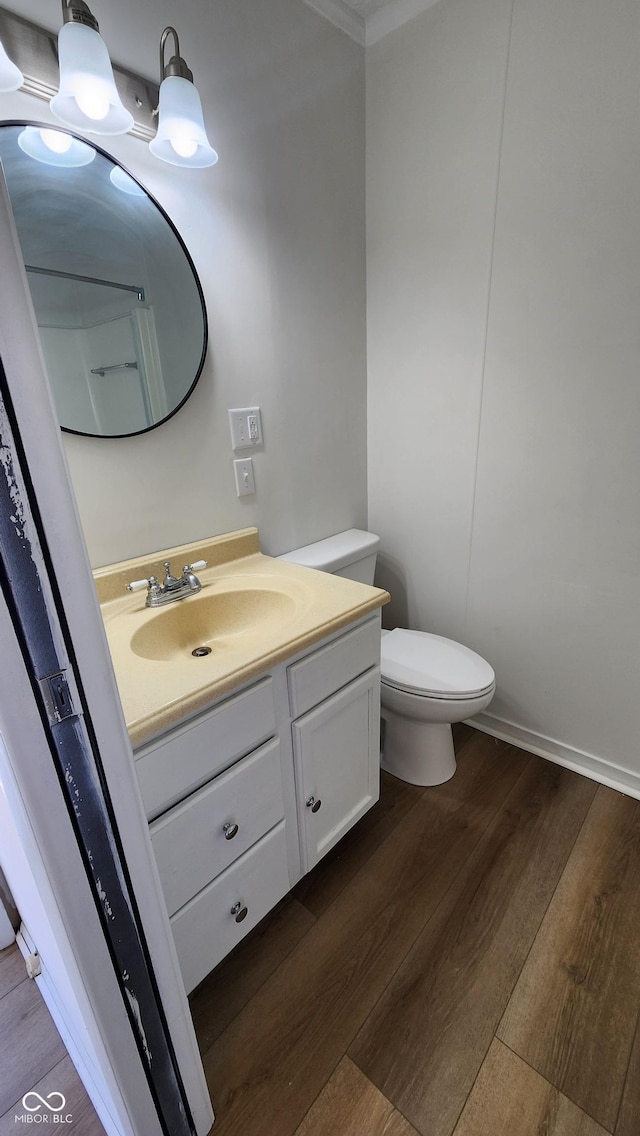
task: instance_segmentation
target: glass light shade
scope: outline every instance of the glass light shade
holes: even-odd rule
[[[98,32],[82,24],[69,22],[63,25],[58,36],[58,51],[60,67],[60,89],[50,102],[52,114],[67,126],[102,135],[125,134],[133,125],[133,117],[122,104],[116,88],[108,51],[104,42]]]
[[[46,147],[51,151],[59,155],[65,153],[70,150],[73,140],[69,134],[58,130],[40,129],[40,138]]]
[[[117,189],[130,195],[143,198],[147,196],[146,192],[125,170],[118,166],[114,166],[111,170],[110,175],[110,181]]]
[[[7,93],[18,90],[24,84],[24,77],[18,67],[9,59],[1,41],[0,42],[0,93]]]
[[[159,98],[159,117],[156,137],[150,142],[149,147],[153,155],[173,165],[193,167],[205,167],[213,165],[219,159],[216,151],[210,146],[206,134],[200,97],[196,87],[187,79],[177,76],[169,76],[162,81]]]
[[[38,161],[48,165],[68,168],[87,165],[95,159],[96,151],[91,147],[59,130],[27,126],[18,137],[18,144],[23,152]]]

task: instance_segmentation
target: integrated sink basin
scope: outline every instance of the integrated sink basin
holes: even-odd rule
[[[261,639],[282,629],[295,618],[299,611],[302,597],[268,586],[253,586],[243,581],[235,586],[223,587],[180,600],[153,613],[144,625],[136,630],[131,639],[131,649],[136,655],[150,660],[172,662],[182,660],[201,659],[234,647],[238,638],[249,635]]]
[[[322,573],[261,554],[257,530],[250,528],[105,566],[93,573],[129,735],[135,747],[210,707],[217,698],[265,675],[269,669],[375,609],[388,598],[384,592],[328,573]],[[207,566],[197,572],[203,590],[159,607],[145,607],[145,591],[128,592],[128,583],[162,575],[162,566],[168,559],[180,575],[180,566],[205,559]]]

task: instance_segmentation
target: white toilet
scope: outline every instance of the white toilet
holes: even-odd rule
[[[402,780],[424,786],[441,784],[453,776],[456,766],[451,725],[478,714],[488,706],[495,692],[495,674],[490,665],[479,655],[457,642],[428,633],[397,628],[392,631],[382,631],[381,654],[381,700],[384,725],[382,767]],[[373,585],[379,537],[355,528],[344,532],[285,554],[281,559]]]

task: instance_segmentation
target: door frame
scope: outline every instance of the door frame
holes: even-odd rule
[[[51,588],[45,599],[53,625],[64,626],[72,656],[71,689],[77,708],[78,686],[82,685],[83,727],[92,732],[102,769],[99,775],[128,879],[161,1015],[196,1134],[205,1136],[214,1118],[150,842],[129,741],[45,369],[21,255],[6,188],[0,174],[0,350],[16,451],[2,449],[2,462],[20,460],[39,516],[26,518],[46,552]],[[58,989],[60,1006],[65,1004],[63,987],[73,992],[74,1008],[64,1026],[78,1054],[86,1054],[81,1076],[94,1067],[103,1092],[96,1092],[96,1082],[85,1085],[108,1131],[116,1136],[155,1136],[168,1131],[142,1062],[131,1011],[123,999],[122,976],[117,977],[81,848],[52,759],[51,745],[16,623],[16,594],[13,588],[0,605],[0,630],[5,674],[0,714],[3,831],[0,851],[8,881],[52,989]]]

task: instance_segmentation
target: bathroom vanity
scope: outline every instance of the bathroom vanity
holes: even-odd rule
[[[126,719],[134,747],[135,764],[184,983],[188,993],[378,799],[379,790],[379,700],[380,608],[388,597],[384,591],[261,556],[255,529],[100,570],[95,575]],[[160,614],[144,608],[144,598],[123,596],[124,584],[171,556],[176,560],[207,559],[200,596],[178,601]],[[210,653],[192,656],[192,643],[200,642]],[[212,610],[215,624],[206,625]]]

